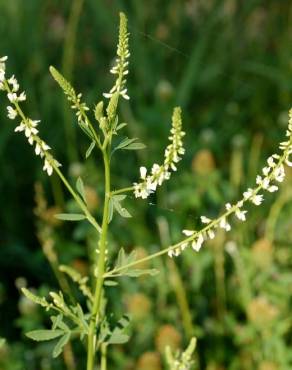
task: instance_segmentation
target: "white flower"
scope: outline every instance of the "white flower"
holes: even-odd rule
[[[140,167],[140,176],[142,180],[143,178],[143,181],[146,177],[147,171],[146,167],[142,167],[144,166]]]
[[[38,142],[37,144],[36,142],[35,150],[35,154],[38,155],[41,153],[41,147]]]
[[[214,239],[215,237],[215,232],[211,229],[210,228],[207,232],[207,234],[210,239]]]
[[[268,175],[271,169],[270,167],[264,167],[262,170],[262,171],[265,176],[269,176]]]
[[[248,190],[243,193],[244,199],[246,200],[250,198],[251,197],[253,193],[253,189],[249,188],[248,189]]]
[[[51,176],[53,172],[53,168],[49,161],[46,159],[45,158],[43,169],[43,170],[48,172],[46,173],[50,176]]]
[[[25,101],[26,100],[26,96],[25,92],[23,92],[18,96],[17,100],[20,101]]]
[[[17,111],[13,108],[10,106],[8,106],[7,109],[8,113],[7,115],[9,119],[13,120],[15,119],[17,115]]]
[[[226,210],[230,210],[232,207],[230,203],[227,203],[225,206]]]
[[[243,211],[239,209],[236,209],[235,214],[238,219],[242,221],[245,221],[246,220],[246,216],[244,215],[248,212],[244,210]]]
[[[14,75],[12,77],[8,79],[8,83],[12,86],[12,90],[13,92],[17,92],[19,89],[19,85]]]
[[[204,238],[202,234],[199,234],[198,238],[191,243],[193,244],[191,244],[193,249],[198,252],[201,248],[202,245],[204,241]]]
[[[256,194],[258,195],[253,195],[252,199],[251,197],[251,202],[256,205],[260,205],[262,203],[263,199],[263,195],[259,194],[261,195]]]
[[[21,132],[25,130],[26,126],[22,121],[19,125],[20,126],[18,126],[13,130],[16,132]]]
[[[172,249],[168,251],[168,255],[171,259],[173,257],[173,253],[174,254]]]
[[[285,177],[285,172],[284,167],[285,166],[281,165],[275,169],[274,174],[275,180],[279,182],[283,182],[283,181]]]
[[[184,235],[189,236],[193,235],[195,232],[196,231],[184,229],[182,232]]]
[[[270,188],[269,186],[267,190],[270,192],[274,192],[278,190],[279,189],[278,186],[274,185],[271,185]]]
[[[227,222],[225,217],[223,217],[220,221],[219,226],[223,229],[227,230],[225,231],[230,231],[231,229],[231,227],[229,223]]]
[[[15,93],[8,93],[7,96],[10,101],[10,102],[15,103],[13,102],[17,102],[17,94]]]
[[[200,218],[202,223],[207,224],[211,222],[211,218],[210,220],[209,218],[205,216],[201,216]]]

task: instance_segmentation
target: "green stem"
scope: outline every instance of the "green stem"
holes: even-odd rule
[[[134,187],[132,186],[130,187],[128,187],[117,190],[111,192],[111,195],[115,195],[120,194],[125,192],[129,192],[134,190]]]
[[[107,344],[102,344],[101,349],[101,370],[106,370],[107,368]]]
[[[105,174],[105,186],[104,205],[103,214],[102,227],[99,245],[99,255],[97,267],[97,275],[98,273],[96,284],[92,312],[92,316],[90,324],[88,336],[87,357],[87,370],[93,370],[94,365],[96,342],[96,334],[95,336],[96,327],[99,321],[101,300],[103,283],[104,279],[105,266],[106,252],[107,242],[108,220],[109,211],[110,189],[110,165],[108,157],[108,153],[104,150],[103,155]],[[102,353],[102,358],[105,356]],[[101,360],[104,364],[104,359]],[[101,369],[105,369],[104,367]]]
[[[95,219],[88,210],[87,206],[84,203],[78,195],[77,195],[68,182],[58,167],[52,164],[55,172],[56,172],[64,184],[75,200],[78,204],[81,209],[84,213],[87,219],[100,234],[102,230],[100,226]]]

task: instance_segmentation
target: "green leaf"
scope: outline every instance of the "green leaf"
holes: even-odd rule
[[[154,276],[158,274],[159,272],[159,270],[155,269],[129,269],[123,274],[130,277],[138,277],[144,275],[149,275]]]
[[[4,338],[0,338],[0,350],[2,346],[3,347],[5,345],[6,341]]]
[[[92,141],[90,145],[87,150],[85,155],[86,159],[91,155],[92,151],[94,148],[96,144],[95,145],[95,141]]]
[[[58,328],[60,323],[62,322],[63,318],[63,314],[59,314],[61,315],[53,316],[50,317],[53,323],[52,329],[54,330]]]
[[[123,344],[129,341],[129,337],[130,336],[122,333],[118,330],[114,330],[114,331],[110,337],[107,341],[108,344]]]
[[[37,304],[41,305],[43,307],[49,307],[50,305],[44,297],[39,297],[34,294],[27,289],[26,288],[22,288],[21,290],[24,295],[30,300]]]
[[[126,137],[126,138],[121,141],[115,148],[114,150],[122,149],[129,145],[138,139],[136,138],[130,139]]]
[[[64,332],[65,331],[56,329],[57,330],[39,330],[31,331],[27,333],[26,334],[27,337],[36,341],[45,341],[54,339],[64,334]]]
[[[60,338],[53,350],[53,354],[52,352],[53,358],[54,358],[58,357],[62,352],[63,351],[63,347],[67,344],[70,338],[70,333],[66,333]]]
[[[131,215],[125,208],[121,206],[120,201],[124,200],[126,197],[126,195],[122,195],[122,194],[120,195],[114,195],[112,198],[114,209],[123,217],[128,218],[132,217]]]
[[[85,202],[86,202],[85,191],[83,182],[81,178],[82,177],[78,177],[76,184],[76,187],[79,193],[82,197]]]
[[[127,315],[123,315],[122,317],[117,323],[114,329],[111,334],[109,340],[108,338],[107,343],[112,344],[120,344],[125,343],[129,340],[129,336],[124,333],[124,331],[128,326],[130,322],[130,320],[128,316]]]
[[[129,145],[123,148],[123,149],[128,150],[140,150],[146,148],[146,145],[142,143],[133,143]]]
[[[86,219],[86,216],[82,214],[68,214],[64,213],[62,214],[56,214],[55,217],[56,218],[60,220],[71,221],[78,221]]]
[[[127,126],[127,123],[123,123],[119,124],[116,128],[116,132],[117,131],[121,129],[126,126]]]
[[[105,286],[117,286],[118,284],[119,283],[113,280],[105,280],[104,283]]]
[[[78,124],[85,134],[93,141],[95,140],[94,136],[91,132],[87,125],[82,121],[78,121]]]

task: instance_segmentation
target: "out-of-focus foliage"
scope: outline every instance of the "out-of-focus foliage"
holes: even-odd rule
[[[135,155],[123,152],[113,164],[115,188],[122,187],[137,179],[139,166],[151,164],[163,156],[163,147],[166,142],[172,105],[179,104],[183,107],[186,136],[186,157],[180,164],[180,171],[151,200],[128,203],[133,219],[114,219],[110,237],[111,243],[110,253],[115,256],[122,245],[128,253],[136,246],[141,257],[179,239],[181,228],[195,228],[201,214],[216,215],[224,203],[234,199],[252,182],[267,153],[273,152],[283,134],[292,100],[292,41],[291,2],[275,0],[200,0],[186,1],[176,0],[120,1],[72,0],[68,1],[42,0],[0,0],[0,55],[9,55],[10,66],[29,95],[27,107],[33,117],[42,119],[42,131],[74,183],[81,173],[86,182],[85,194],[94,213],[99,214],[102,175],[97,165],[101,159],[91,156],[82,167],[80,160],[88,144],[78,133],[76,123],[48,72],[49,65],[57,65],[93,106],[97,97],[112,85],[107,71],[115,50],[118,12],[122,9],[129,17],[131,60],[129,83],[130,101],[122,105],[121,114],[128,123],[128,133],[148,143],[148,147]],[[110,367],[118,369],[158,370],[164,368],[164,350],[167,345],[174,351],[185,348],[192,336],[198,337],[195,368],[211,370],[287,370],[292,368],[291,341],[292,190],[290,173],[277,196],[270,195],[263,207],[249,210],[248,221],[233,228],[231,233],[219,235],[198,253],[188,251],[175,261],[164,258],[142,268],[159,268],[160,274],[154,277],[121,280],[122,292],[113,286],[108,288],[108,305],[117,316],[126,309],[133,319],[131,342],[110,352]],[[94,252],[96,237],[86,225],[61,225],[52,215],[65,211],[75,211],[76,205],[68,197],[55,177],[49,182],[41,170],[41,165],[21,136],[13,135],[13,127],[0,109],[0,199],[1,203],[0,234],[0,336],[7,339],[0,347],[0,367],[6,370],[75,369],[70,347],[66,348],[64,359],[51,360],[51,344],[35,344],[26,339],[23,333],[40,327],[46,319],[38,308],[19,293],[21,286],[40,287],[40,292],[46,294],[51,287],[65,286],[69,283],[56,273],[56,261],[73,266],[82,274],[88,270],[87,250]],[[82,348],[74,348],[77,360],[81,361],[85,353]],[[44,188],[34,185],[38,179]]]

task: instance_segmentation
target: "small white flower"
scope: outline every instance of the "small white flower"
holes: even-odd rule
[[[244,215],[248,212],[244,210],[243,211],[239,209],[236,209],[235,214],[238,219],[242,221],[245,221],[246,220],[246,216]]]
[[[269,173],[271,169],[270,167],[264,167],[262,170],[262,171],[264,175],[264,176],[268,176]]]
[[[279,189],[278,186],[274,185],[271,185],[270,188],[269,186],[267,190],[270,192],[275,192]]]
[[[231,227],[229,223],[227,222],[225,217],[223,217],[220,221],[219,226],[223,229],[227,230],[225,231],[230,231],[231,229]]]
[[[10,102],[15,103],[13,102],[17,102],[17,94],[15,93],[8,93],[7,96]]]
[[[184,229],[182,232],[184,235],[188,236],[192,236],[195,232],[196,231]]]
[[[50,176],[51,176],[53,172],[53,168],[50,163],[47,159],[45,159],[43,169],[43,170],[48,172],[46,173]]]
[[[17,111],[13,108],[10,106],[8,106],[7,109],[8,113],[7,115],[9,119],[13,120],[15,119],[17,115]]]
[[[202,223],[207,224],[211,222],[211,218],[210,220],[209,218],[205,216],[201,216],[200,218]]]
[[[145,180],[147,173],[147,168],[142,166],[141,168],[140,166],[140,175],[141,179]]]
[[[207,234],[210,239],[214,239],[215,237],[215,232],[211,229],[210,228],[207,232]]]
[[[228,202],[225,206],[226,210],[228,210],[229,211],[232,207],[233,206],[229,203]]]
[[[49,145],[48,145],[43,141],[42,140],[41,145],[43,150],[46,151],[51,149]]]
[[[279,182],[283,182],[283,181],[285,177],[285,172],[284,167],[285,166],[281,165],[275,169],[274,174],[275,180]]]
[[[250,198],[251,197],[253,193],[253,189],[249,188],[248,189],[248,190],[243,193],[244,199],[246,200]]]
[[[259,194],[261,195],[256,194],[258,195],[254,195],[251,199],[251,202],[256,205],[260,205],[263,201],[263,195]]]
[[[169,250],[168,253],[168,255],[171,259],[173,256],[173,250]]]
[[[35,154],[38,155],[41,153],[41,147],[38,142],[37,144],[36,142],[35,150]]]
[[[201,248],[204,241],[204,238],[202,234],[199,234],[198,238],[196,239],[198,240],[194,240],[191,245],[192,245],[192,247],[195,251],[199,252],[199,251]]]
[[[188,243],[182,243],[180,247],[181,249],[181,251],[183,251],[188,247]]]
[[[14,75],[12,77],[8,79],[8,83],[12,86],[12,90],[13,92],[17,92],[19,89],[19,85]]]
[[[270,156],[267,160],[267,162],[270,168],[271,166],[271,168],[275,167],[276,164],[275,164],[273,156]]]
[[[16,132],[20,132],[24,131],[26,127],[24,123],[22,122],[18,125],[20,126],[18,126],[13,130]]]
[[[261,185],[262,185],[263,189],[267,189],[268,188],[270,183],[270,179],[267,177],[265,178],[264,178]]]
[[[23,92],[18,96],[17,100],[20,101],[25,101],[26,100],[26,96],[25,92]]]

